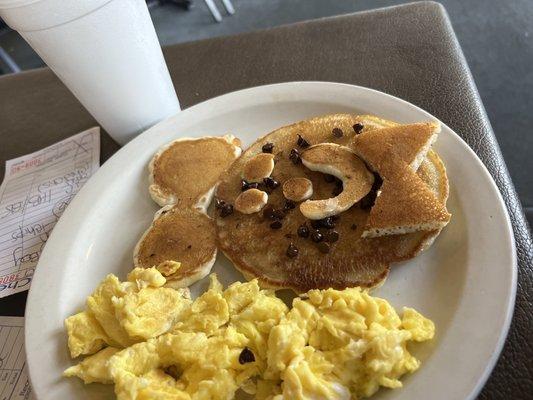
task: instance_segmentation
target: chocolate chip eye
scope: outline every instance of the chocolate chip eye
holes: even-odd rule
[[[305,139],[299,134],[298,133],[297,145],[302,148],[306,148],[310,146],[309,142]]]
[[[241,365],[244,364],[252,362],[255,362],[255,357],[252,351],[247,347],[245,347],[241,352],[239,356],[239,362]]]
[[[334,128],[332,131],[333,136],[337,138],[341,138],[344,134],[342,130],[343,129],[338,128]]]
[[[364,128],[364,125],[360,124],[361,123],[357,123],[353,125],[353,130],[354,130],[356,134],[360,134]]]
[[[274,146],[274,144],[269,142],[269,143],[264,144],[262,147],[262,152],[265,153],[272,153]]]

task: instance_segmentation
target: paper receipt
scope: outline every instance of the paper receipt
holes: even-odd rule
[[[25,351],[24,346],[24,317],[0,317],[0,400],[7,400],[12,399],[16,400],[29,399],[33,399],[32,391],[27,372]]]
[[[34,271],[43,248],[51,231],[66,207],[82,186],[99,167],[100,141],[100,132],[97,126],[39,151],[6,162],[6,171],[4,180],[0,188],[0,298],[29,289]]]

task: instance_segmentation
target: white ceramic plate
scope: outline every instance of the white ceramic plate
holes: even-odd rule
[[[148,130],[127,145],[102,166],[75,198],[53,231],[40,260],[30,291],[26,313],[26,348],[31,381],[38,399],[113,398],[111,389],[102,385],[83,385],[78,379],[62,379],[61,372],[73,363],[68,356],[63,320],[84,306],[85,299],[105,275],[112,272],[123,278],[132,267],[132,248],[150,222],[157,208],[148,195],[148,161],[160,146],[180,136],[199,136],[232,133],[241,138],[245,147],[262,135],[280,126],[318,115],[344,112],[376,115],[403,123],[433,120],[432,116],[411,104],[374,90],[344,84],[313,82],[301,82],[272,85],[243,90],[215,98],[190,108]],[[394,266],[389,278],[376,293],[388,299],[397,307],[412,306],[433,320],[438,328],[434,341],[416,346],[415,354],[422,359],[422,369],[404,378],[404,388],[400,390],[380,390],[375,399],[473,399],[482,387],[495,363],[505,340],[513,310],[516,284],[516,259],[511,224],[499,191],[485,168],[470,148],[449,127],[443,126],[436,148],[446,165],[451,187],[448,207],[454,217],[430,249],[414,260]],[[225,284],[242,278],[223,257],[219,256],[215,269]],[[196,291],[202,290],[204,283],[195,284]]]

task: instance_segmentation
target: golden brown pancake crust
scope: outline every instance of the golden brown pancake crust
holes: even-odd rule
[[[163,211],[159,218],[155,220],[138,245],[135,260],[135,265],[145,268],[156,266],[165,261],[170,260],[180,262],[181,266],[173,277],[168,277],[167,279],[181,279],[192,276],[198,273],[200,267],[210,262],[216,254],[216,235],[213,220],[203,213],[193,208],[187,209],[178,206]]]
[[[366,223],[365,235],[378,236],[394,233],[404,233],[422,230],[431,230],[445,226],[451,218],[445,206],[421,178],[413,171],[412,164],[420,152],[424,157],[429,147],[424,146],[439,131],[439,125],[431,123],[421,123],[417,124],[403,125],[373,131],[365,132],[355,137],[352,146],[355,152],[366,161],[369,166],[383,178],[381,193],[377,198]]]
[[[164,201],[154,198],[160,205],[171,204],[178,204],[183,207],[195,206],[198,202],[200,196],[205,195],[218,181],[221,171],[226,170],[236,157],[235,146],[221,137],[206,137],[208,138],[178,140],[171,144],[159,154],[155,156],[152,165],[152,187],[151,191],[155,189],[158,193],[158,197],[165,198],[172,198],[172,200]]]
[[[291,288],[299,292],[315,288],[342,288],[355,286],[372,287],[381,283],[387,276],[391,262],[407,259],[416,255],[435,232],[418,232],[410,234],[367,239],[361,238],[362,229],[369,213],[356,205],[340,215],[335,228],[339,235],[339,240],[331,245],[330,252],[324,255],[309,238],[302,238],[297,235],[297,229],[303,223],[308,221],[300,212],[297,207],[286,213],[281,229],[271,229],[269,220],[260,213],[246,215],[236,212],[224,218],[216,215],[218,246],[234,264],[240,270],[248,277],[258,277],[263,286]],[[241,191],[240,180],[243,167],[247,160],[260,152],[263,145],[270,142],[274,144],[275,166],[272,177],[282,184],[289,178],[304,177],[312,181],[314,193],[311,199],[323,199],[331,197],[336,184],[326,182],[322,173],[311,171],[300,164],[295,165],[288,158],[290,150],[297,147],[297,135],[301,134],[311,145],[328,142],[346,145],[352,141],[355,135],[353,124],[364,123],[365,131],[395,124],[372,117],[340,114],[320,117],[281,128],[258,140],[224,173],[217,191],[217,198],[232,204]],[[270,193],[268,204],[277,209],[283,208],[285,201],[280,187]],[[285,253],[290,242],[299,248],[299,256],[290,259]],[[334,127],[343,130],[343,135],[340,139],[331,134]],[[420,175],[422,179],[431,177],[428,168],[420,168],[425,172]]]

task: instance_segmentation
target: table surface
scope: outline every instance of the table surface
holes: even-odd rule
[[[487,166],[504,197],[513,223],[519,262],[519,282],[515,312],[509,336],[497,366],[479,398],[484,399],[529,399],[533,390],[533,343],[530,339],[531,334],[533,279],[533,250],[527,224],[490,125],[445,10],[438,3],[422,2],[403,6],[301,23],[258,32],[177,45],[166,48],[164,52],[182,106],[187,107],[217,95],[252,86],[289,81],[314,80],[344,82],[374,88],[402,98],[427,110],[460,134]],[[95,125],[95,121],[48,68],[0,78],[0,159],[5,160],[34,151]],[[26,293],[21,293],[0,300],[0,315],[23,315]],[[104,132],[102,139],[101,162],[106,160],[120,147]],[[2,162],[0,176],[4,167]]]

